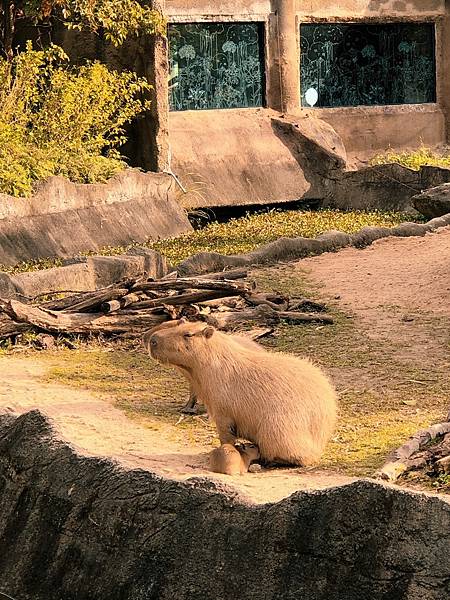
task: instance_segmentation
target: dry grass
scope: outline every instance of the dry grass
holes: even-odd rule
[[[432,166],[444,168],[450,168],[450,154],[443,152],[436,152],[425,146],[421,146],[417,151],[411,151],[397,152],[393,150],[389,150],[382,154],[375,156],[371,161],[371,165],[378,165],[396,163],[400,165],[417,171],[424,166]]]

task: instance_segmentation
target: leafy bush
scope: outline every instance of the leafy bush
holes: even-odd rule
[[[105,66],[96,62],[72,69],[67,62],[68,58],[60,47],[53,46],[43,51],[33,51],[30,45],[12,61],[0,60],[0,192],[18,196],[31,195],[33,182],[54,175],[63,175],[76,182],[102,182],[125,167],[117,149],[125,140],[123,126],[147,108],[149,102],[141,98],[150,88],[149,84],[132,73],[111,71]]]
[[[434,166],[446,168],[450,168],[450,155],[440,154],[422,145],[418,150],[412,151],[396,152],[392,150],[389,150],[385,153],[375,156],[370,163],[373,165],[378,165],[392,163],[396,163],[414,170],[418,170],[423,166]]]

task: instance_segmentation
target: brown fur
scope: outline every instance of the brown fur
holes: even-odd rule
[[[143,335],[143,345],[150,354],[150,339],[155,332],[173,328],[189,322],[186,319],[182,318],[179,320],[173,320],[162,323],[152,328]],[[189,371],[180,366],[176,366],[179,371],[187,378],[190,384],[189,399],[185,407],[192,409],[198,401],[202,402],[201,398],[198,398],[195,393],[190,378]],[[245,347],[252,348],[256,351],[264,349],[259,344],[248,337],[241,335],[234,334],[233,337],[236,341]]]
[[[203,323],[181,323],[180,325],[155,332],[148,341],[150,352],[154,358],[164,363],[174,365],[186,373],[194,391],[204,402],[210,416],[215,421],[221,444],[234,444],[238,436],[252,442],[258,446],[262,459],[271,462],[310,465],[318,461],[334,429],[337,409],[335,390],[325,374],[308,360],[287,354],[266,351],[259,346],[257,351],[240,343],[232,336],[226,335]]]
[[[210,463],[210,470],[214,472],[230,475],[242,475],[248,472],[249,467],[251,463],[259,458],[259,452],[257,446],[248,445],[239,447],[229,444],[225,444],[218,448],[214,449],[209,455]]]

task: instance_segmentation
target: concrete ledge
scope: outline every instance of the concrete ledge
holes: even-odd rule
[[[147,277],[160,278],[169,272],[165,258],[155,251],[146,248],[134,247],[129,250],[127,254],[116,256],[96,256],[82,257],[70,260],[65,266],[11,275],[0,272],[0,297],[7,299],[13,299],[34,298],[40,295],[67,291],[78,292],[93,291],[118,282],[124,279],[144,276]]]
[[[135,169],[128,169],[105,184],[85,185],[72,183],[62,177],[52,177],[41,184],[32,198],[26,199],[0,195],[0,264],[11,265],[39,258],[56,257],[68,257],[84,251],[95,251],[107,246],[127,245],[137,242],[174,236],[192,230],[185,211],[177,203],[177,192],[173,178],[165,174],[143,173]]]
[[[193,478],[183,482],[167,480],[141,469],[128,470],[105,458],[89,458],[78,453],[60,438],[48,420],[36,409],[19,417],[8,413],[0,417],[0,590],[22,600],[120,600],[124,599],[259,600],[306,598],[310,600],[380,600],[385,597],[400,600],[442,600],[448,597],[448,574],[450,570],[450,508],[448,500],[364,480],[338,487],[312,492],[298,492],[275,504],[252,505],[230,487],[205,478]]]
[[[433,219],[425,224],[409,223],[403,223],[393,228],[371,227],[364,227],[358,232],[351,235],[336,231],[329,231],[313,239],[309,238],[282,238],[260,247],[249,253],[229,256],[216,253],[203,252],[188,258],[179,264],[177,269],[180,275],[191,275],[219,271],[230,268],[272,263],[279,261],[294,260],[337,250],[350,246],[361,248],[366,247],[378,239],[393,236],[403,237],[414,236],[422,236],[439,228],[450,225],[450,213],[445,216]]]

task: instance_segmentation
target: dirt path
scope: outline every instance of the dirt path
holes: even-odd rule
[[[295,277],[296,268],[307,273],[309,279],[322,287],[320,293],[327,297],[345,313],[352,313],[365,335],[390,348],[393,358],[427,367],[437,381],[450,372],[450,227],[423,238],[387,238],[364,250],[346,249],[338,253],[324,255],[281,267],[288,278]],[[351,481],[350,477],[331,471],[277,470],[233,478],[211,474],[207,469],[207,450],[204,445],[180,436],[180,430],[174,424],[160,423],[156,429],[142,425],[114,406],[108,394],[96,394],[88,390],[55,383],[42,383],[50,364],[35,352],[24,356],[6,355],[0,356],[0,408],[20,413],[37,407],[52,418],[64,438],[85,453],[111,456],[128,466],[149,469],[167,477],[185,479],[195,476],[211,476],[236,487],[255,502],[277,501],[297,490],[325,487]],[[342,391],[356,380],[370,379],[370,385],[381,390],[375,401],[376,407],[386,396],[383,391],[389,384],[390,373],[384,377],[375,371],[375,365],[342,368],[338,363],[331,370]],[[353,423],[364,423],[368,431],[373,427],[361,407],[351,398],[351,415],[355,414],[355,421],[343,428],[343,446],[349,445],[350,438],[362,435]],[[400,421],[418,409],[402,406],[395,418]],[[360,352],[351,339],[348,348],[341,352]],[[422,390],[427,381],[411,381]],[[369,441],[366,453],[374,448]],[[318,338],[312,337],[312,349]],[[319,358],[325,365],[325,355]]]
[[[180,445],[179,433],[172,425],[159,426],[157,431],[141,426],[112,405],[109,401],[87,391],[74,389],[62,385],[41,383],[47,367],[34,355],[18,358],[12,356],[0,357],[0,409],[21,413],[37,407],[51,418],[64,439],[82,453],[97,456],[110,456],[128,467],[147,469],[170,478],[181,479],[197,476],[210,476],[238,488],[243,495],[254,502],[276,501],[298,490],[322,488],[347,482],[354,479],[333,473],[316,471],[312,474],[297,469],[272,471],[240,477],[229,477],[210,473],[207,468],[208,454],[203,446],[191,444]]]
[[[422,237],[398,238],[388,238],[380,240],[364,250],[349,248],[334,254],[326,254],[299,262],[299,266],[313,282],[321,286],[321,292],[344,312],[352,312],[363,323],[367,336],[380,341],[393,341],[404,344],[404,355],[431,365],[438,357],[449,365],[450,315],[450,227]]]

